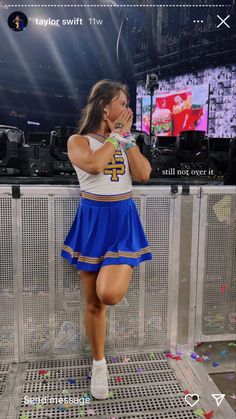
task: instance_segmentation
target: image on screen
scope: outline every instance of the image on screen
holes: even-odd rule
[[[194,86],[184,89],[161,93],[153,97],[152,116],[152,133],[156,136],[178,136],[183,131],[193,130],[208,131],[209,85],[205,83],[204,85]],[[143,96],[141,100],[142,105],[141,129],[148,134],[150,133],[150,112],[151,96]]]

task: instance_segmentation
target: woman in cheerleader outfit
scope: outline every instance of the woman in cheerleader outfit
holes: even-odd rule
[[[108,395],[107,368],[104,353],[106,326],[106,305],[113,305],[118,303],[127,292],[134,267],[147,260],[152,260],[152,254],[140,220],[136,206],[132,198],[132,178],[143,184],[148,180],[152,169],[149,162],[140,152],[130,131],[133,118],[132,110],[128,107],[129,95],[127,88],[124,84],[107,80],[101,80],[92,87],[87,104],[83,112],[77,134],[72,135],[68,141],[68,156],[76,172],[80,186],[80,204],[73,222],[62,247],[61,256],[66,259],[78,269],[83,285],[86,303],[85,308],[85,319],[86,331],[93,350],[93,361],[91,383],[91,394],[98,399],[106,399]]]

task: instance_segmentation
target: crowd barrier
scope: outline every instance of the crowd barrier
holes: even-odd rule
[[[133,186],[133,199],[137,208],[153,254],[153,260],[141,263],[134,271],[127,295],[116,306],[107,306],[106,352],[127,353],[137,351],[155,350],[160,351],[181,349],[192,350],[196,342],[224,340],[230,340],[235,337],[236,317],[236,186]],[[78,271],[60,256],[61,247],[73,220],[80,201],[80,186],[37,186],[1,185],[0,193],[0,359],[18,362],[31,359],[63,357],[91,354],[91,349],[85,332],[84,315],[84,296]]]

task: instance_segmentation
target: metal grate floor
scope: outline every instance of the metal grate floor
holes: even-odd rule
[[[184,393],[168,360],[163,353],[152,353],[152,357],[147,353],[128,355],[129,361],[124,363],[124,356],[119,355],[114,358],[106,356],[109,375],[109,398],[105,400],[96,400],[90,394],[90,380],[88,376],[91,371],[92,359],[48,360],[31,361],[26,363],[8,365],[3,363],[0,367],[0,374],[1,404],[0,417],[4,419],[24,419],[39,418],[43,419],[50,418],[56,419],[85,417],[118,419],[123,418],[187,419],[196,419],[193,409],[186,405]],[[57,403],[26,405],[25,398],[41,398],[46,396],[48,401],[50,397],[57,398],[62,397],[64,402],[66,397],[74,400],[68,405]],[[80,405],[77,400],[85,397],[85,393],[92,398],[88,404]],[[46,379],[38,372],[42,369],[49,371],[49,375]]]

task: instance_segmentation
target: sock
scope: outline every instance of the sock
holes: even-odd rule
[[[95,366],[106,364],[106,360],[104,356],[101,360],[95,360],[93,357],[93,365],[97,365]]]

